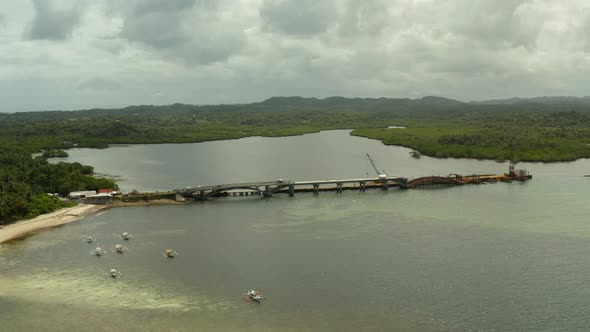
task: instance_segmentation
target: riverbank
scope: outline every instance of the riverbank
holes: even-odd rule
[[[116,201],[109,205],[102,205],[80,204],[74,207],[61,209],[57,211],[39,216],[33,219],[18,221],[12,224],[0,228],[0,244],[29,235],[32,233],[48,228],[54,227],[76,221],[101,211],[117,207],[129,207],[136,206],[159,205],[184,204],[184,203],[166,199],[149,201],[127,202]]]

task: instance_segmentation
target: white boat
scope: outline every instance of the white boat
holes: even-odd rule
[[[100,247],[96,247],[95,249],[90,251],[91,255],[98,256],[102,256],[107,254],[106,250]]]
[[[124,231],[121,235],[121,238],[124,240],[129,240],[134,237],[131,233],[125,232]]]
[[[113,278],[118,278],[116,277],[121,276],[121,273],[115,269],[111,269],[108,273],[106,272],[105,271],[105,275],[109,276]]]
[[[91,243],[96,242],[96,238],[93,236],[88,236],[83,239],[83,241],[86,243]]]
[[[247,293],[242,294],[242,296],[246,301],[250,302],[254,302],[261,303],[261,302],[264,298],[264,296],[261,292],[251,289],[246,292]]]

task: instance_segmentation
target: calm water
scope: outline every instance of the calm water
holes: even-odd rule
[[[531,171],[535,179],[527,183],[495,184],[431,190],[347,192],[289,196],[234,198],[177,206],[153,206],[115,209],[0,247],[0,330],[13,331],[45,330],[58,331],[83,327],[89,331],[133,330],[138,331],[234,331],[336,330],[343,331],[587,331],[590,327],[590,260],[589,187],[590,161],[584,160],[571,163],[518,165]],[[96,171],[123,176],[122,190],[159,190],[206,184],[251,180],[347,178],[373,174],[364,154],[370,153],[380,167],[392,174],[410,177],[435,174],[503,173],[508,165],[489,161],[412,159],[408,149],[382,146],[379,142],[349,136],[345,130],[287,138],[258,138],[183,145],[141,145],[100,150],[72,149],[69,160],[95,165]],[[116,236],[126,230],[136,235],[127,245],[131,250],[124,255],[90,256],[91,245],[83,244],[82,236],[93,233],[100,245],[110,247],[122,241]],[[262,290],[269,299],[261,305],[248,304],[239,295],[249,287]],[[104,272],[113,267],[122,271],[122,277],[114,281],[104,276]],[[165,259],[161,254],[169,246],[181,254],[175,259]]]

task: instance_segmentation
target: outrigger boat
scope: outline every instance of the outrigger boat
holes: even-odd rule
[[[118,278],[116,277],[121,276],[121,273],[115,269],[111,269],[108,273],[106,272],[105,271],[105,275],[109,276],[113,278]]]
[[[107,253],[105,249],[98,247],[94,248],[96,249],[90,251],[91,255],[98,256],[106,255],[106,253]]]
[[[162,255],[165,257],[169,258],[173,258],[180,255],[179,254],[179,253],[171,249],[167,249]]]
[[[83,241],[86,243],[91,243],[96,242],[96,238],[93,236],[88,236],[83,239]]]
[[[124,231],[121,235],[121,238],[124,240],[129,240],[134,237],[131,233],[125,232]]]
[[[112,253],[113,252],[121,253],[121,254],[125,251],[129,250],[128,248],[120,244],[116,244],[118,245],[115,245],[114,249],[111,249]]]
[[[251,289],[246,292],[247,293],[242,294],[242,297],[248,302],[254,302],[261,303],[262,299],[264,299],[264,295],[261,292]]]

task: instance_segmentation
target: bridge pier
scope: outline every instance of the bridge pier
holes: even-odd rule
[[[359,187],[361,192],[365,192],[366,188],[366,182],[362,181],[359,182]]]
[[[337,193],[341,194],[342,192],[342,183],[338,182],[340,183],[335,184],[337,185],[336,190]]]
[[[264,197],[272,197],[273,195],[273,194],[269,185],[266,185],[265,187],[264,194],[263,192]]]
[[[381,189],[385,191],[389,190],[388,189],[388,185],[387,180],[383,179],[381,182]]]
[[[295,185],[291,184],[289,186],[289,196],[292,197],[294,196],[294,186]]]
[[[313,191],[314,195],[317,195],[319,192],[319,184],[313,184]]]

